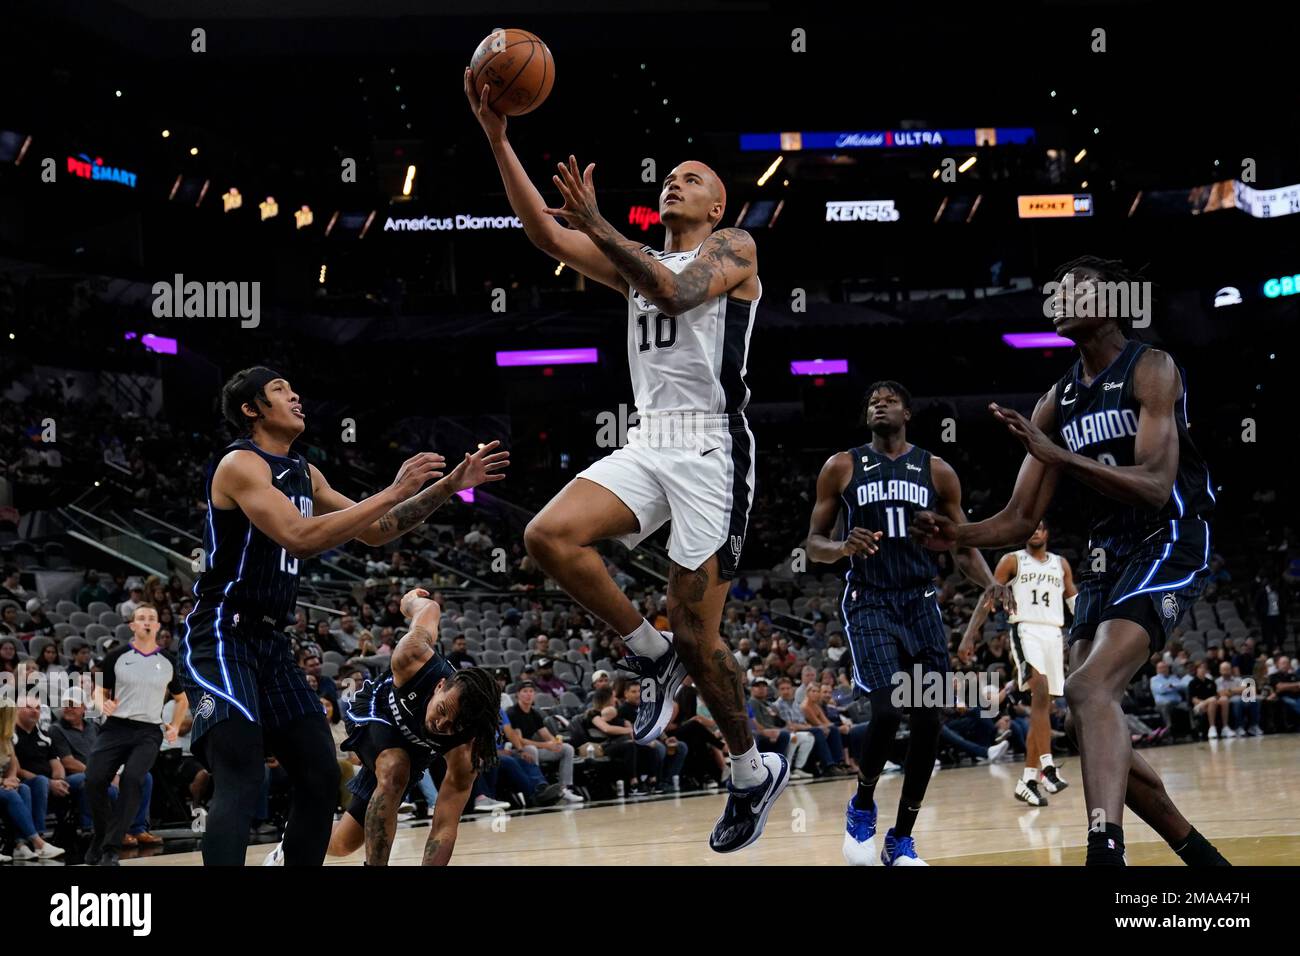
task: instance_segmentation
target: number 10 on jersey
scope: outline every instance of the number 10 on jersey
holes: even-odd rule
[[[646,313],[637,313],[638,352],[644,352],[649,351],[653,345],[656,349],[666,349],[674,346],[677,335],[677,317],[656,313],[655,334],[653,344],[650,339],[650,315]]]

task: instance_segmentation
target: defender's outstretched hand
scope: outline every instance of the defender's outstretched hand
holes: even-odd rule
[[[414,495],[430,480],[435,480],[442,477],[445,460],[442,455],[430,452],[425,452],[413,456],[404,462],[390,487],[396,492],[400,500],[404,501]]]
[[[938,551],[947,551],[956,545],[956,523],[945,515],[926,510],[920,510],[914,513],[908,532],[915,541],[928,549]]]
[[[454,489],[458,491],[474,488],[483,483],[502,480],[505,476],[504,470],[509,464],[509,451],[494,451],[501,445],[498,439],[485,444],[474,453],[466,453],[464,459],[448,476]]]

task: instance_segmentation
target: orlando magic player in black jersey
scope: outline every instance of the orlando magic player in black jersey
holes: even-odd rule
[[[1097,865],[1124,865],[1122,815],[1125,804],[1157,831],[1188,864],[1226,865],[1227,860],[1175,809],[1159,777],[1132,748],[1119,700],[1137,670],[1164,645],[1180,617],[1204,589],[1210,553],[1209,517],[1215,504],[1208,471],[1187,430],[1187,392],[1183,374],[1169,354],[1127,337],[1128,321],[1114,306],[1133,299],[1110,293],[1136,282],[1120,262],[1084,257],[1061,267],[1052,301],[1055,330],[1077,344],[1081,355],[1067,373],[1041,398],[1029,420],[1012,409],[989,406],[1027,451],[1008,506],[990,519],[960,526],[937,514],[918,513],[913,533],[930,545],[1006,546],[1024,540],[1042,518],[1062,472],[1084,484],[1091,539],[1079,585],[1070,640],[1071,673],[1065,684],[1072,733],[1079,745],[1089,823],[1087,863]]]
[[[329,856],[347,856],[365,844],[367,866],[387,865],[395,833],[399,805],[411,781],[419,778],[431,764],[439,794],[423,856],[423,865],[446,865],[451,858],[460,818],[478,772],[496,760],[496,742],[499,731],[500,700],[495,679],[483,668],[456,669],[436,648],[440,608],[422,588],[407,592],[401,603],[402,612],[411,620],[411,627],[394,648],[390,673],[381,679],[366,681],[349,705],[346,720],[348,735],[341,749],[358,754],[364,767],[348,784],[354,796],[346,814],[335,826],[329,847]],[[278,863],[274,853],[267,863]]]
[[[204,864],[243,865],[250,822],[262,789],[265,751],[272,751],[291,778],[294,798],[283,841],[288,864],[321,864],[329,841],[338,774],[333,741],[318,698],[295,663],[283,628],[294,620],[299,562],[355,538],[377,546],[415,526],[459,488],[496,477],[508,453],[494,453],[495,443],[466,458],[453,473],[420,493],[425,482],[442,476],[443,457],[426,451],[405,461],[392,485],[358,504],[331,488],[321,472],[290,448],[305,426],[299,398],[284,378],[268,368],[254,367],[235,374],[223,389],[222,406],[226,419],[243,433],[209,468],[206,491],[208,511],[204,540],[206,567],[195,584],[196,604],[187,618],[181,650],[182,677],[194,716],[192,743],[194,753],[212,771],[214,786],[203,843]]]
[[[898,382],[882,381],[868,389],[864,418],[872,433],[871,443],[831,456],[821,470],[807,544],[810,559],[828,564],[850,557],[842,608],[845,630],[851,645],[856,685],[869,695],[872,717],[858,756],[859,788],[848,804],[843,852],[850,865],[925,865],[917,856],[911,833],[933,771],[940,725],[938,709],[919,705],[920,678],[929,673],[948,674],[948,634],[937,600],[935,556],[909,538],[908,529],[914,511],[934,507],[957,523],[963,520],[959,479],[949,464],[907,441],[906,426],[911,416],[911,395]],[[886,834],[881,856],[875,854],[876,810],[873,793],[903,716],[894,698],[899,681],[918,685],[906,696],[919,706],[907,706],[910,734],[896,824]],[[964,572],[986,589],[995,587],[987,562],[975,548],[967,548],[956,555]],[[845,539],[832,538],[842,513]]]

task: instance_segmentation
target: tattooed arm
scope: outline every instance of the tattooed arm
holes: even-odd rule
[[[418,494],[396,505],[356,535],[356,539],[373,547],[393,540],[422,523],[455,493],[485,483],[501,480],[509,463],[509,451],[496,451],[501,442],[491,441],[472,453],[466,453],[461,463],[447,475]],[[344,509],[355,504],[349,498],[331,487],[319,470],[314,465],[310,467],[313,483],[313,497],[317,513],[323,514]]]
[[[405,594],[401,602],[401,611],[410,622],[410,629],[402,637],[394,649],[390,661],[390,667],[395,681],[399,687],[416,674],[437,650],[437,637],[439,629],[441,609],[439,604],[427,596],[429,592],[421,588],[415,588]]]
[[[469,798],[475,777],[470,756],[471,744],[464,744],[446,753],[447,771],[439,790],[429,834],[423,855],[422,866],[446,866],[449,862],[455,845],[459,819]]]
[[[566,202],[562,208],[547,208],[542,212],[564,218],[571,228],[585,234],[608,259],[629,286],[667,315],[680,315],[710,298],[740,290],[756,289],[756,248],[752,237],[744,230],[736,228],[720,229],[705,240],[696,259],[677,274],[643,251],[640,243],[626,238],[601,215],[597,205],[592,177],[594,163],[580,173],[575,157],[570,156],[568,163],[558,163],[559,174],[552,177]]]

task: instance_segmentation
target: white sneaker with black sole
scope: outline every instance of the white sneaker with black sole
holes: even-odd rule
[[[1039,782],[1022,778],[1017,781],[1014,793],[1016,799],[1035,807],[1048,806],[1048,800],[1046,796],[1039,792]]]
[[[264,859],[261,866],[285,866],[283,844],[282,842],[276,845]]]
[[[1069,786],[1068,782],[1059,776],[1058,769],[1053,765],[1049,765],[1041,770],[1041,782],[1044,789],[1051,793],[1057,793],[1063,790]]]

